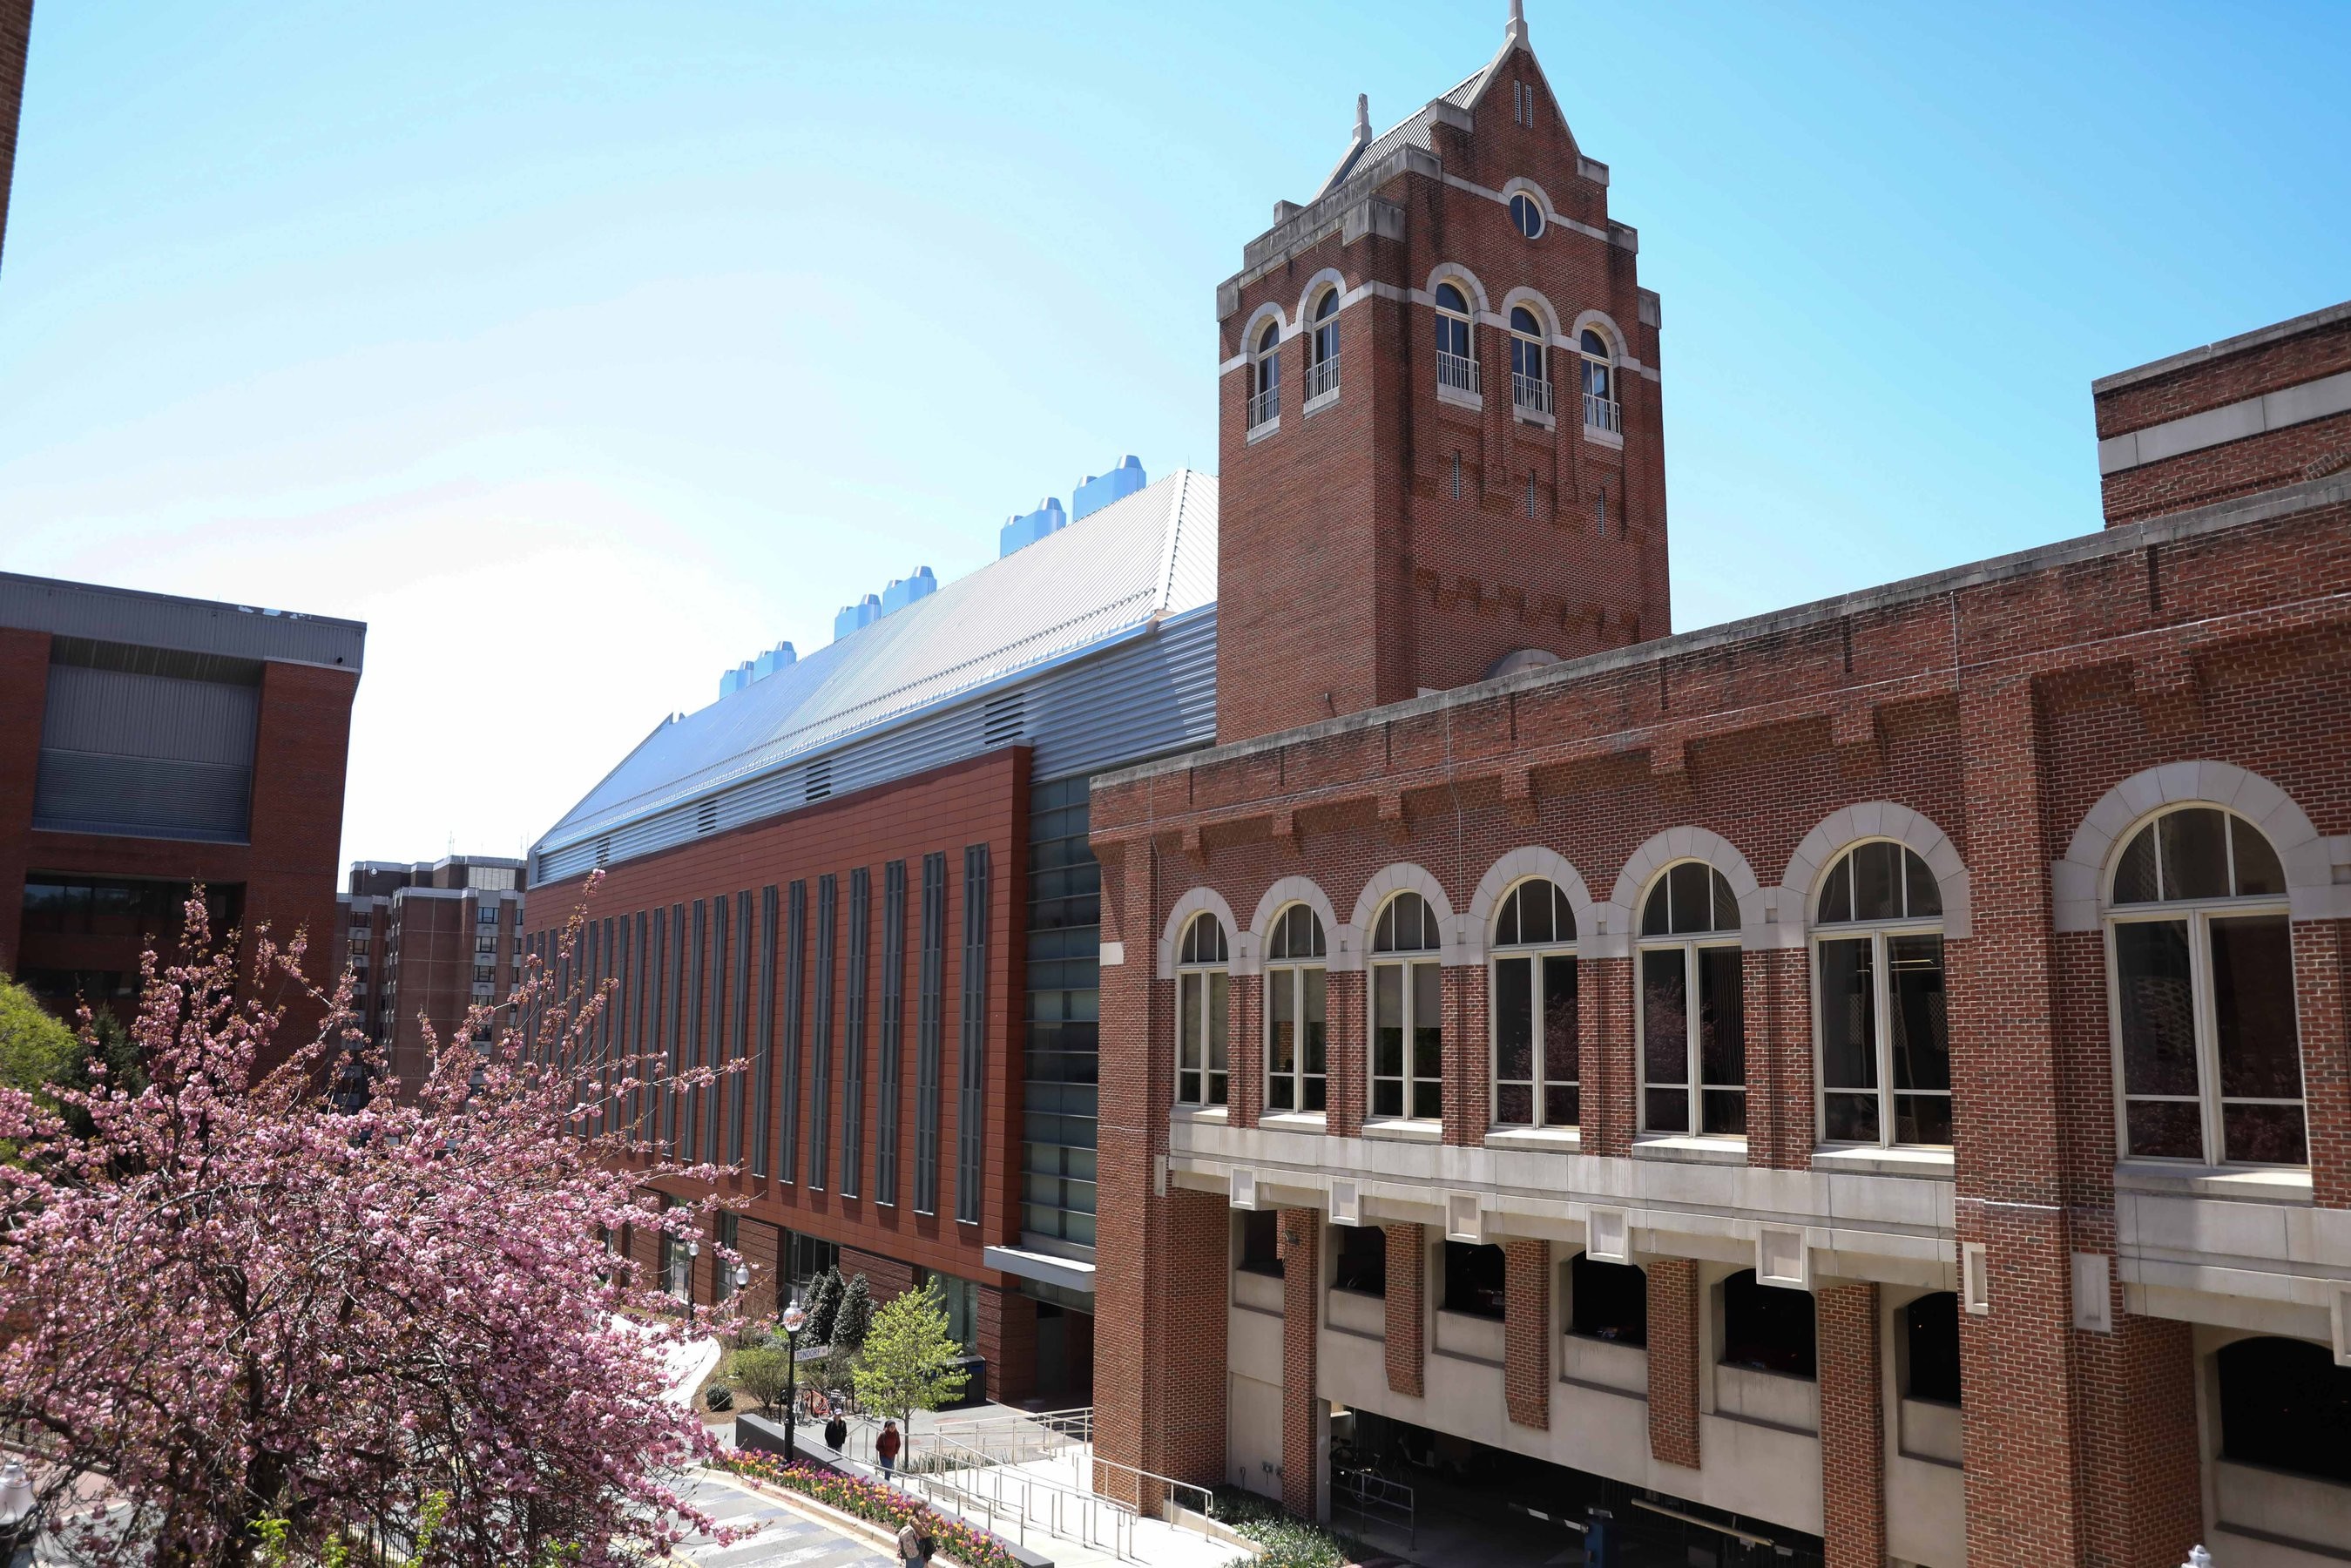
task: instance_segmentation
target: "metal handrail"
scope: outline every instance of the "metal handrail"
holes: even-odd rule
[[[1586,392],[1583,395],[1584,423],[1589,427],[1614,434],[1621,434],[1621,404],[1600,394]]]
[[[1248,428],[1254,430],[1270,422],[1279,414],[1279,389],[1278,384],[1250,394],[1248,400],[1246,414]]]
[[[1512,395],[1515,408],[1550,415],[1552,412],[1552,387],[1549,380],[1512,371]]]
[[[1308,402],[1337,392],[1340,383],[1340,355],[1335,351],[1309,366],[1305,395]]]
[[[999,1521],[1009,1520],[1015,1539],[1025,1547],[1027,1527],[1034,1521],[1044,1533],[1093,1547],[1106,1547],[1121,1561],[1132,1560],[1137,1511],[1115,1498],[1096,1493],[1081,1483],[1065,1484],[1019,1469],[1021,1459],[999,1458],[936,1429],[924,1435],[931,1454],[915,1456],[911,1434],[902,1458],[932,1458],[944,1447],[955,1467],[945,1470],[896,1468],[888,1483],[919,1494],[935,1504],[945,1502],[961,1518],[981,1513],[990,1532],[1003,1534]],[[872,1451],[880,1423],[869,1414],[853,1418],[851,1442],[841,1452],[856,1457],[878,1472],[878,1459]],[[1015,1494],[1009,1506],[1005,1494],[1008,1489]],[[1103,1527],[1103,1512],[1108,1514],[1107,1540]]]
[[[1334,1465],[1332,1469],[1332,1501],[1334,1508],[1345,1507],[1366,1528],[1375,1523],[1403,1524],[1408,1550],[1416,1545],[1416,1495],[1414,1488],[1366,1469],[1343,1468]]]
[[[1089,1463],[1099,1469],[1105,1469],[1134,1478],[1134,1507],[1139,1512],[1145,1506],[1143,1500],[1144,1486],[1146,1482],[1165,1488],[1174,1500],[1179,1492],[1196,1493],[1199,1500],[1196,1511],[1205,1519],[1210,1515],[1211,1492],[1206,1487],[1105,1458],[1095,1453],[1089,1455]]]
[[[1440,389],[1447,389],[1474,395],[1481,395],[1481,376],[1479,361],[1472,357],[1439,350],[1437,353],[1437,383]]]

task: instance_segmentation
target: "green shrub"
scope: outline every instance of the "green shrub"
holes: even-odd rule
[[[1244,1490],[1228,1487],[1217,1489],[1211,1497],[1210,1516],[1266,1550],[1252,1568],[1340,1568],[1371,1553],[1364,1544],[1292,1514],[1278,1503]]]
[[[714,1412],[730,1411],[734,1406],[733,1389],[724,1382],[713,1382],[705,1388],[705,1400],[708,1409]]]

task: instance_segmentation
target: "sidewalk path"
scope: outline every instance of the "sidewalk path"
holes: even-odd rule
[[[673,1560],[700,1568],[893,1568],[890,1553],[795,1513],[777,1500],[752,1492],[722,1477],[702,1471],[683,1490],[688,1501],[728,1528],[754,1531],[732,1544],[724,1546],[705,1536],[695,1535],[676,1550]]]

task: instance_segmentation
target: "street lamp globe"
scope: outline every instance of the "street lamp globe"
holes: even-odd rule
[[[788,1333],[796,1335],[805,1325],[807,1319],[806,1312],[797,1304],[788,1307],[782,1315],[781,1322]]]
[[[27,1523],[37,1508],[37,1500],[27,1471],[21,1460],[12,1457],[0,1465],[0,1532],[6,1532],[9,1540]]]

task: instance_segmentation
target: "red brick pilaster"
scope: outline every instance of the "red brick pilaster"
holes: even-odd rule
[[[1814,1143],[1813,1073],[1808,985],[1809,956],[1803,948],[1746,950],[1742,960],[1745,1002],[1749,1153],[1750,1165],[1785,1169],[1808,1168]]]
[[[1584,959],[1579,963],[1583,1141],[1586,1153],[1621,1156],[1630,1152],[1636,1118],[1632,964],[1629,958]]]
[[[1249,1128],[1258,1124],[1264,1101],[1264,1059],[1262,1011],[1265,981],[1261,976],[1234,974],[1229,981],[1228,1042],[1230,1117],[1235,1125]]]
[[[1886,1547],[1884,1400],[1877,1286],[1856,1284],[1823,1290],[1815,1296],[1823,1528],[1827,1568],[1885,1568]]]
[[[1423,1225],[1412,1223],[1385,1225],[1385,1365],[1390,1391],[1417,1398],[1424,1394],[1426,1248]]]
[[[781,1230],[772,1224],[745,1217],[739,1223],[737,1247],[750,1275],[743,1295],[746,1314],[760,1322],[774,1318],[777,1311],[777,1291]]]
[[[979,1291],[977,1353],[987,1362],[987,1396],[1000,1403],[1018,1403],[1032,1396],[1036,1390],[1036,1302],[1019,1292],[983,1286]]]
[[[1318,1372],[1321,1215],[1312,1209],[1286,1209],[1280,1214],[1279,1245],[1284,1271],[1282,1420],[1282,1481],[1284,1505],[1303,1518],[1315,1518],[1319,1438]]]
[[[1648,1320],[1648,1410],[1650,1446],[1653,1457],[1661,1462],[1695,1469],[1699,1467],[1698,1385],[1699,1365],[1698,1322],[1699,1285],[1697,1262],[1687,1260],[1660,1259],[1646,1264]]]
[[[19,738],[0,752],[0,973],[14,974],[19,969],[18,953],[28,841],[37,778],[38,740],[43,726],[50,650],[49,633],[0,627],[0,732]]]
[[[2088,1563],[2170,1566],[2184,1561],[2190,1547],[2204,1540],[2192,1324],[2131,1315],[2122,1310],[2119,1281],[2111,1284],[2114,1333],[2073,1333],[2085,1437],[2082,1456],[2083,1522]]]
[[[1367,1092],[1364,1058],[1366,975],[1361,968],[1349,971],[1332,970],[1327,975],[1326,1021],[1328,1030],[1326,1097],[1328,1131],[1334,1135],[1352,1136],[1360,1134]]]
[[[1443,1018],[1443,1139],[1450,1145],[1472,1145],[1482,1142],[1490,1122],[1491,1088],[1486,1019],[1486,970],[1483,965],[1447,966],[1441,975]]]
[[[1540,1239],[1512,1239],[1503,1243],[1506,1267],[1505,1377],[1506,1406],[1510,1422],[1537,1430],[1548,1430],[1552,1384],[1552,1265],[1550,1243]]]
[[[2299,920],[2293,925],[2294,958],[2311,1166],[2316,1204],[2329,1207],[2351,1207],[2351,1019],[2346,1019],[2346,998],[2351,998],[2351,922]]]

